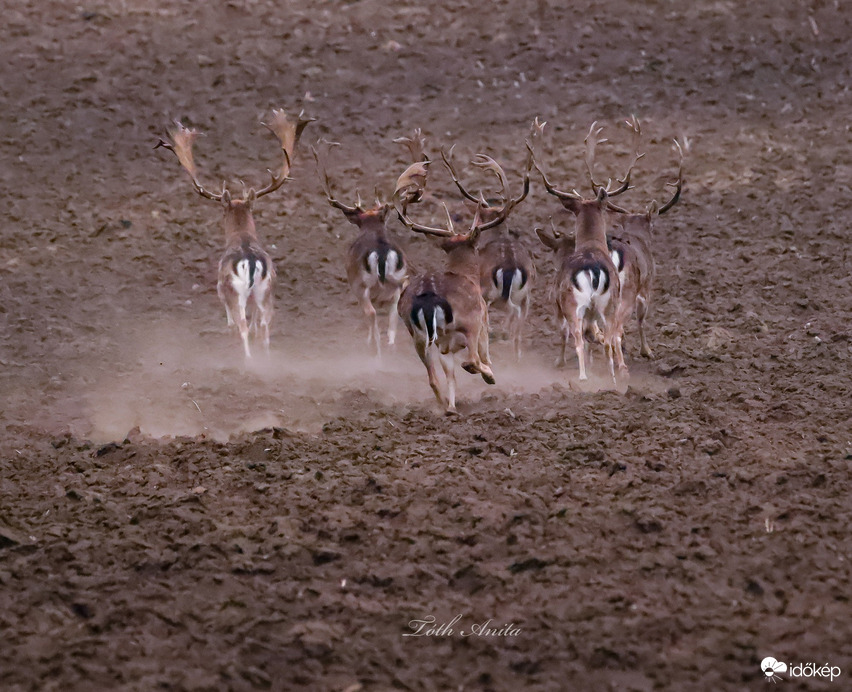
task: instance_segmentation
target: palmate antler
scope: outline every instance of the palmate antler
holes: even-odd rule
[[[657,215],[663,215],[676,205],[680,198],[683,184],[683,162],[684,156],[682,148],[678,141],[674,138],[673,142],[678,153],[679,159],[678,176],[676,181],[666,183],[667,186],[676,188],[673,196],[665,203],[661,207],[655,199],[650,203],[645,213],[650,216]],[[608,200],[607,207],[612,211],[623,214],[630,214],[630,211],[614,204]]]
[[[278,138],[285,161],[276,172],[269,170],[271,179],[269,184],[253,193],[255,198],[260,197],[276,190],[287,180],[296,145],[304,128],[315,119],[305,118],[301,112],[295,121],[291,120],[284,110],[272,110],[272,117],[269,123],[262,123]],[[203,187],[198,180],[192,149],[195,140],[199,134],[198,130],[186,128],[179,121],[175,121],[176,128],[168,131],[169,142],[161,138],[154,148],[163,147],[175,153],[181,165],[190,176],[194,189],[203,197],[216,201],[222,201],[225,191],[224,181],[222,193],[213,193]],[[246,192],[246,198],[252,193]]]
[[[319,178],[322,189],[330,205],[347,215],[351,215],[365,211],[359,195],[355,206],[346,205],[335,197],[331,186],[331,181],[329,175],[321,157],[316,147],[312,145],[310,148],[316,163]],[[341,144],[323,139],[317,142],[317,145],[324,145],[328,150]]]
[[[187,128],[175,120],[176,129],[167,131],[170,141],[160,139],[154,149],[162,147],[172,151],[177,157],[182,167],[186,170],[190,177],[194,188],[202,197],[216,201],[221,201],[226,187],[223,181],[223,193],[216,194],[208,191],[198,182],[192,149],[195,140],[200,133],[196,130]]]
[[[400,176],[397,181],[393,195],[394,204],[397,206],[401,205],[405,207],[409,204],[418,202],[422,200],[425,189],[428,172],[428,166],[433,162],[426,160],[411,164]]]
[[[272,111],[273,116],[269,123],[261,123],[276,136],[280,143],[284,158],[284,162],[277,172],[268,171],[271,177],[270,183],[265,187],[255,192],[255,196],[259,198],[278,189],[287,179],[296,145],[304,129],[315,118],[304,118],[301,111],[295,122],[291,120],[282,109]]]
[[[425,153],[425,139],[420,128],[416,128],[411,137],[400,137],[393,140],[396,143],[404,145],[409,151],[412,161],[427,161],[428,157]]]
[[[603,129],[597,126],[597,122],[593,122],[584,140],[585,147],[584,162],[589,180],[596,198],[600,199],[612,197],[619,195],[630,189],[630,180],[633,169],[640,158],[645,155],[638,152],[639,140],[641,132],[638,121],[634,115],[627,123],[633,133],[633,151],[631,161],[623,178],[618,178],[619,187],[611,189],[612,179],[608,180],[606,184],[596,181],[593,174],[596,146],[609,140],[599,137]],[[583,200],[584,196],[575,189],[568,191],[559,190],[551,183],[535,158],[534,151],[529,141],[527,147],[533,160],[533,165],[541,176],[548,193],[562,200]]]
[[[395,194],[395,204],[400,221],[412,231],[440,237],[453,237],[474,242],[482,231],[491,229],[504,222],[513,206],[512,201],[506,198],[504,186],[503,191],[503,206],[486,222],[481,221],[482,211],[490,207],[482,195],[476,199],[477,205],[474,219],[467,233],[456,233],[447,204],[442,202],[445,211],[447,222],[446,227],[430,227],[412,220],[408,215],[406,197]],[[423,164],[414,164],[401,176],[400,181],[407,177],[412,180],[417,187],[402,185],[402,189],[410,191],[417,190],[412,199],[420,200],[426,181],[426,171],[425,166],[412,176],[408,173],[417,166],[423,166]],[[396,187],[400,190],[400,182]],[[494,166],[500,167],[494,162]]]
[[[397,180],[391,202],[382,202],[377,191],[375,209],[384,208],[389,209],[394,206],[405,206],[421,201],[424,194],[428,167],[431,163],[424,155],[425,140],[419,128],[414,131],[413,136],[397,138],[393,142],[405,145],[415,162],[409,165]],[[331,180],[324,163],[325,156],[320,154],[317,147],[312,146],[311,150],[315,159],[322,189],[330,205],[349,215],[366,212],[358,193],[355,206],[347,205],[336,198],[332,190]],[[316,145],[325,145],[327,150],[340,145],[326,140],[319,140]]]
[[[641,137],[641,128],[638,120],[634,114],[630,120],[625,121],[632,132],[632,138],[633,150],[631,162],[624,176],[618,179],[620,186],[615,189],[610,189],[612,182],[610,178],[605,185],[595,181],[593,173],[596,146],[609,140],[605,139],[597,139],[603,128],[597,126],[596,122],[592,124],[584,141],[586,148],[584,159],[588,175],[593,191],[597,194],[601,188],[605,189],[608,197],[613,197],[621,194],[630,188],[630,179],[633,169],[638,161],[645,154],[640,154],[638,150]]]
[[[535,139],[543,130],[546,123],[542,122],[536,117],[531,127],[530,133],[525,142],[528,152],[527,160],[525,165],[522,192],[517,198],[509,198],[507,190],[508,186],[507,177],[502,167],[491,157],[483,154],[477,154],[471,164],[491,172],[496,176],[500,184],[500,197],[507,215],[516,206],[527,197],[530,187],[530,174],[534,164],[531,145],[531,140]],[[454,183],[461,194],[468,200],[478,204],[482,196],[475,196],[463,186],[455,169],[452,158],[454,145],[447,154],[442,148],[441,154],[443,161],[450,173]]]

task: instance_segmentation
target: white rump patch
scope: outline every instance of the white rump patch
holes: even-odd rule
[[[376,251],[372,251],[367,258],[367,263],[373,276],[378,276],[378,254]]]
[[[523,281],[523,273],[520,269],[516,269],[513,276],[510,297],[520,291],[522,287]]]
[[[403,280],[406,274],[405,266],[399,253],[393,250],[389,250],[386,259],[386,277],[390,278],[392,281],[399,282]]]
[[[237,262],[234,268],[232,280],[232,285],[237,292],[242,295],[250,293],[250,281],[251,261],[247,259],[242,259]]]
[[[577,306],[577,314],[582,315],[587,308],[594,306],[597,310],[602,312],[608,303],[610,296],[608,288],[604,289],[605,282],[603,272],[600,272],[599,280],[597,290],[593,285],[594,275],[592,271],[587,269],[576,274],[576,283],[580,288],[572,284],[572,288]]]
[[[444,309],[437,305],[432,316],[431,330],[436,339],[439,331],[446,327],[446,317]],[[427,320],[423,309],[422,308],[417,312],[418,322],[421,326],[417,328],[426,335],[426,339],[427,345],[431,345],[435,339],[430,339],[429,334],[429,330],[427,330]]]
[[[626,262],[624,253],[617,250],[611,250],[611,258],[614,265],[616,267],[621,285],[624,284],[626,273]]]

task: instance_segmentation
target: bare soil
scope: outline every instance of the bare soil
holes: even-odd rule
[[[4,690],[733,690],[764,689],[763,657],[841,666],[841,680],[787,681],[788,689],[847,689],[852,667],[850,587],[852,339],[848,218],[852,207],[852,12],[841,2],[647,0],[428,3],[141,0],[70,2],[4,1],[0,40],[0,181],[3,189],[0,246],[0,685]],[[354,229],[324,201],[306,145],[321,136],[341,143],[329,164],[342,198],[389,192],[406,159],[394,139],[422,127],[432,152],[455,143],[459,163],[481,150],[504,162],[516,190],[524,158],[523,139],[535,115],[550,123],[539,146],[544,165],[564,187],[583,187],[582,138],[594,119],[607,128],[598,163],[606,176],[620,172],[630,147],[622,120],[635,113],[643,124],[645,151],[624,204],[638,209],[666,195],[677,166],[670,139],[677,136],[686,147],[684,200],[656,224],[657,291],[648,330],[656,359],[640,359],[634,324],[627,334],[630,383],[613,390],[603,377],[578,392],[575,368],[554,369],[559,342],[548,290],[555,268],[546,248],[535,246],[539,277],[522,365],[513,365],[507,343],[493,344],[496,387],[460,373],[458,418],[441,415],[404,330],[395,351],[378,364],[365,344],[365,327],[344,279],[343,258]],[[248,369],[215,294],[215,272],[223,241],[216,206],[194,194],[173,156],[152,147],[175,117],[206,132],[196,145],[200,175],[209,183],[261,184],[278,155],[261,121],[274,106],[314,115],[286,187],[256,203],[258,228],[279,269],[271,358]],[[568,229],[570,220],[537,181],[510,224],[531,240],[536,225]],[[418,267],[440,266],[440,252],[395,226]],[[410,638],[412,619],[454,620],[454,632]],[[503,634],[461,636],[488,621]],[[436,194],[449,189],[436,165]]]

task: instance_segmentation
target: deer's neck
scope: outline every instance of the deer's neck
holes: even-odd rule
[[[223,222],[226,238],[226,240],[230,243],[247,237],[253,239],[257,238],[255,223],[250,209],[245,206],[241,205],[226,209]]]
[[[600,209],[595,207],[584,206],[577,216],[575,230],[575,247],[578,251],[596,247],[608,253],[606,237],[606,220]]]
[[[454,248],[448,252],[448,261],[447,272],[471,278],[478,283],[479,279],[479,257],[475,247],[467,245]]]
[[[374,222],[366,223],[361,227],[361,235],[373,238],[380,241],[387,241],[387,232],[383,222],[375,221]]]

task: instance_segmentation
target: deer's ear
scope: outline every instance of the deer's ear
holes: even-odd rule
[[[648,207],[646,212],[646,216],[649,220],[658,213],[659,205],[657,201],[653,200]]]
[[[565,209],[571,212],[575,215],[579,213],[582,202],[579,200],[572,197],[565,197],[559,199]]]
[[[222,202],[225,207],[231,207],[231,199],[230,192],[226,189],[224,189],[222,195]]]
[[[556,237],[552,234],[541,228],[536,228],[535,231],[537,236],[543,245],[554,251],[557,250],[559,243]]]
[[[343,213],[347,220],[354,225],[358,226],[360,229],[362,226],[362,216],[360,210],[344,210]]]

